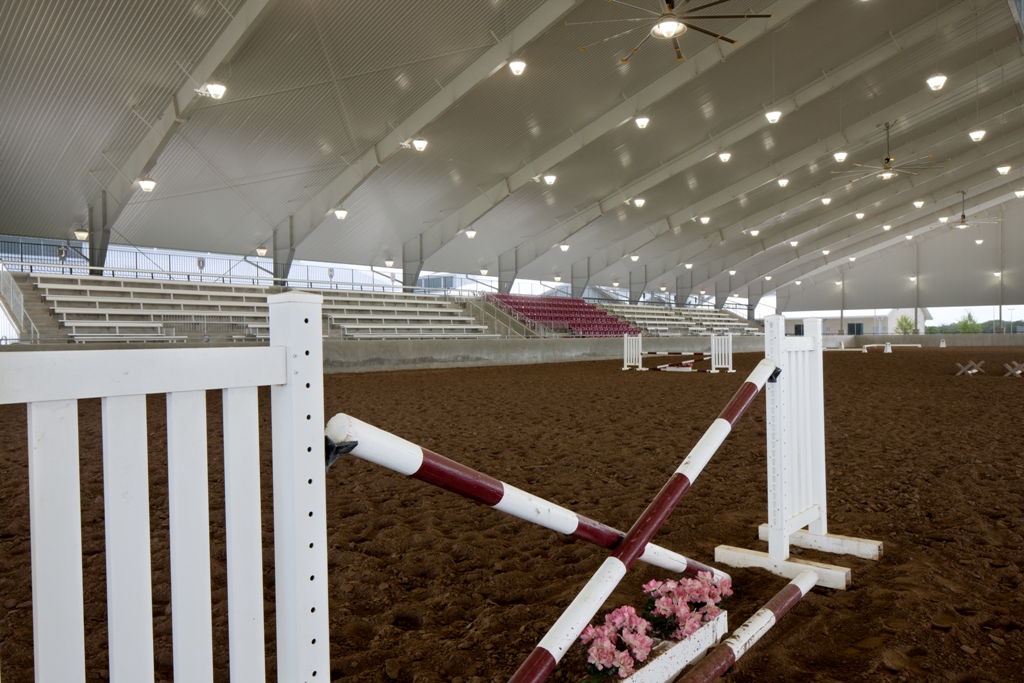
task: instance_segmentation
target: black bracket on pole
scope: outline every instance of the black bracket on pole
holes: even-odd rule
[[[767,381],[769,383],[776,383],[778,377],[781,373],[783,369],[776,367],[772,374]]]
[[[358,445],[358,441],[352,441],[337,443],[333,442],[329,437],[325,436],[325,471],[329,470],[330,467],[341,455],[349,453]]]

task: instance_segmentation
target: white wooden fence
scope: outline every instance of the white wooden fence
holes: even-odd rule
[[[234,683],[265,681],[261,506],[257,387],[271,385],[278,682],[310,683],[329,680],[329,652],[323,436],[323,377],[320,321],[322,296],[291,292],[270,296],[270,346],[261,348],[159,349],[0,353],[0,404],[27,403],[28,450],[35,673],[36,683],[85,683],[86,670],[79,467],[78,399],[101,397],[109,668],[111,683],[154,681],[146,394],[167,394],[167,440],[173,658],[175,681],[213,683],[213,669],[205,390],[223,391],[224,473],[230,678]]]

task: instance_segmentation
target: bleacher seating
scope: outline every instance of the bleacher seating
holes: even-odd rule
[[[625,334],[640,334],[639,330],[579,298],[495,294],[488,296],[490,300],[511,315],[522,321],[542,326],[542,330],[557,334],[564,334],[579,337],[600,337],[621,336]]]
[[[696,308],[677,308],[671,307],[605,303],[599,306],[608,313],[642,330],[646,336],[708,336],[725,334],[738,335],[759,335],[764,333],[761,326],[723,310]]]
[[[266,339],[269,327],[267,296],[269,289],[261,286],[191,282],[179,280],[157,280],[37,273],[30,276],[30,283],[49,308],[61,327],[72,341],[174,341],[186,339],[188,332],[239,341],[257,341]],[[314,290],[323,295],[324,336],[341,339],[411,339],[496,337],[464,311],[459,303],[440,295],[338,289],[334,290]]]

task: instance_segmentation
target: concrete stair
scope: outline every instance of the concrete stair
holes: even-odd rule
[[[23,294],[23,304],[26,312],[38,331],[41,341],[48,342],[67,342],[69,338],[67,331],[63,329],[40,294],[36,291],[30,281],[28,273],[21,273],[11,272],[10,274]]]

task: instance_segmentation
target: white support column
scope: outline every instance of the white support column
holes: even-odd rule
[[[321,334],[321,312],[322,298],[319,294],[287,292],[267,297],[270,313],[270,345],[286,349],[287,383],[271,387],[273,454],[277,659],[279,683],[315,683],[330,679],[329,626],[328,622],[325,485],[322,339]]]
[[[811,478],[812,497],[819,510],[818,518],[808,524],[809,533],[820,535],[827,535],[827,499],[825,457],[823,370],[822,319],[813,318],[804,320],[804,336],[813,339],[813,350],[809,355],[809,364],[808,369],[810,384],[808,395],[809,420],[806,427],[812,461]]]
[[[789,447],[789,434],[785,412],[788,404],[786,355],[784,350],[785,334],[785,319],[780,316],[767,316],[765,320],[765,357],[782,370],[777,380],[766,384],[766,427],[767,435],[769,556],[775,560],[784,560],[789,557],[788,536],[785,527],[789,509],[788,480],[788,460],[785,456]]]
[[[85,683],[84,623],[77,406],[76,399],[28,403],[27,410],[31,565],[32,569],[34,669],[36,683]]]

